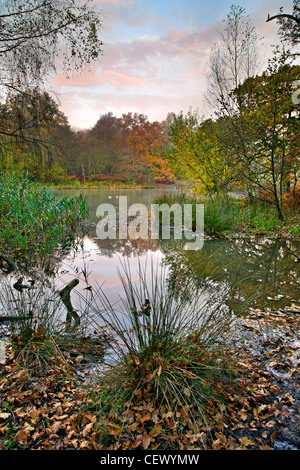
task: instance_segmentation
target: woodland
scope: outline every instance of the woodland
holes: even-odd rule
[[[300,213],[299,156],[300,155],[300,0],[294,0],[288,13],[266,11],[266,21],[278,25],[278,43],[263,66],[259,60],[260,39],[244,7],[232,6],[220,29],[219,39],[210,51],[206,98],[211,110],[211,117],[202,116],[201,109],[168,114],[162,122],[151,122],[146,114],[126,113],[116,117],[111,111],[100,115],[98,121],[88,130],[72,129],[57,100],[47,88],[48,79],[54,73],[84,72],[86,66],[101,58],[104,47],[100,36],[105,21],[89,0],[0,0],[0,450],[183,451],[196,453],[204,450],[299,450],[299,258]],[[182,246],[155,240],[165,259],[157,271],[139,265],[137,284],[131,278],[130,265],[123,260],[118,271],[123,290],[122,311],[119,311],[101,286],[90,286],[87,265],[77,266],[76,276],[61,289],[55,287],[57,268],[71,252],[85,260],[84,243],[89,239],[88,208],[82,195],[72,198],[59,196],[59,188],[176,187],[176,191],[159,196],[155,202],[164,203],[205,203],[205,241],[204,251],[188,252]],[[283,290],[260,305],[259,285],[267,290],[274,280]],[[106,247],[110,261],[115,242],[94,244],[101,256]],[[85,298],[78,290],[80,309],[73,307],[78,282],[84,283]],[[133,243],[120,244],[120,252],[125,244],[130,254],[139,253]],[[264,279],[257,279],[257,269],[266,267]],[[283,294],[289,299],[289,308],[281,307]],[[140,253],[150,250],[145,241]],[[248,292],[248,277],[254,279]],[[114,359],[106,363],[108,351]],[[233,191],[243,197],[231,197]]]

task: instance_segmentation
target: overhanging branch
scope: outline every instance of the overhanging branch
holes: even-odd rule
[[[286,14],[282,13],[282,14],[273,15],[273,16],[268,15],[268,17],[266,21],[267,22],[271,21],[275,19],[287,18],[292,20],[296,22],[296,23],[300,25],[300,18],[295,16],[291,14]]]

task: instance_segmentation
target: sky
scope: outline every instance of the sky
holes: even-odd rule
[[[145,114],[150,121],[163,121],[169,112],[186,112],[191,108],[198,108],[201,115],[209,112],[203,96],[206,90],[208,64],[211,48],[218,40],[218,30],[229,12],[231,5],[238,5],[245,9],[262,40],[260,51],[262,62],[267,61],[272,49],[271,45],[278,41],[278,24],[274,21],[266,23],[267,14],[276,14],[282,6],[285,12],[292,12],[292,0],[245,0],[140,0],[94,0],[94,8],[102,12],[102,29],[99,34],[103,44],[103,54],[89,69],[68,78],[62,74],[52,77],[51,88],[58,98],[62,110],[67,117],[72,127],[76,129],[87,129],[92,127],[103,113],[111,112],[118,117],[128,112]]]

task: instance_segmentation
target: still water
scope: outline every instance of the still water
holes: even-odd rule
[[[100,204],[109,203],[118,208],[118,197],[127,196],[128,204],[141,203],[149,206],[155,197],[168,189],[157,189],[102,189],[68,190],[59,191],[61,195],[71,197],[82,194],[89,209],[89,220],[93,223],[90,231],[84,240],[83,249],[68,255],[60,262],[57,277],[58,286],[67,283],[76,275],[80,281],[78,288],[82,293],[87,286],[101,285],[112,302],[123,291],[118,272],[122,261],[128,260],[130,267],[133,281],[138,279],[138,265],[151,262],[166,267],[169,282],[178,292],[185,287],[183,281],[188,275],[206,296],[228,293],[226,304],[234,310],[253,308],[268,308],[272,309],[287,308],[300,305],[300,264],[294,254],[300,255],[300,241],[251,238],[221,239],[206,239],[203,248],[198,251],[186,251],[179,242],[156,240],[97,240],[95,226],[98,221],[95,213]]]

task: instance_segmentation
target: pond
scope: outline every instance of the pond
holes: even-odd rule
[[[117,270],[123,260],[128,260],[133,278],[137,275],[138,264],[151,261],[166,267],[170,285],[175,286],[177,292],[184,288],[183,279],[188,275],[198,286],[205,295],[212,296],[218,294],[222,297],[225,292],[229,292],[226,301],[227,305],[234,310],[254,308],[268,308],[272,309],[293,308],[300,305],[300,265],[295,254],[300,255],[300,241],[252,238],[220,239],[206,239],[202,249],[197,251],[184,250],[182,243],[163,240],[98,240],[95,226],[99,220],[95,214],[99,204],[108,203],[118,207],[119,196],[127,196],[128,206],[134,203],[141,203],[149,206],[153,199],[167,189],[162,188],[150,189],[109,189],[62,190],[58,193],[71,197],[82,194],[89,209],[89,218],[93,225],[84,240],[84,249],[70,254],[60,262],[57,279],[58,285],[67,283],[76,275],[80,281],[78,289],[82,291],[88,286],[102,285],[111,301],[123,290]]]

